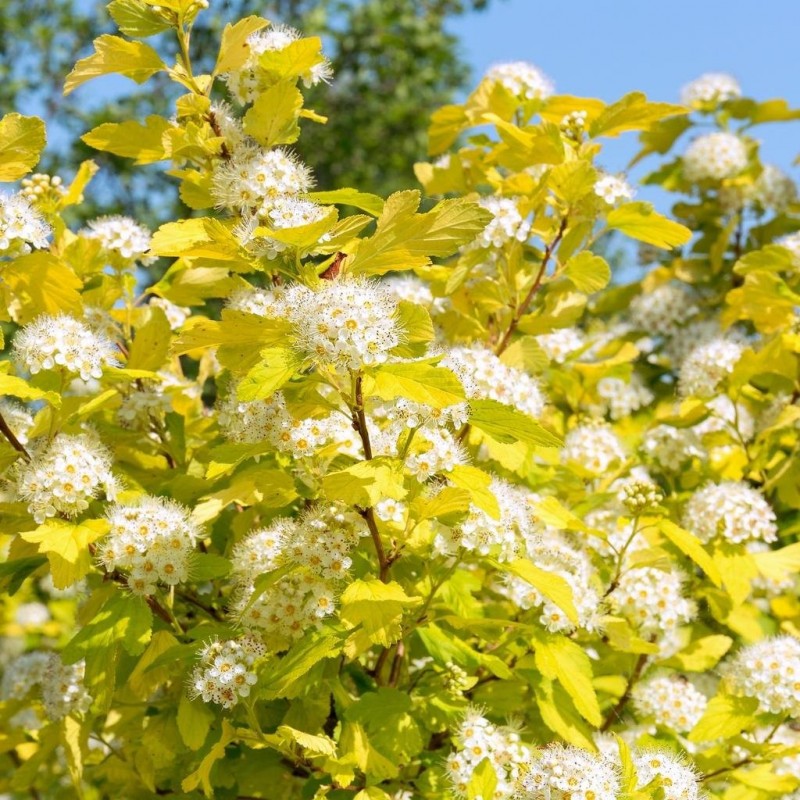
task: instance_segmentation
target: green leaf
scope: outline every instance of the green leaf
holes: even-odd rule
[[[408,596],[400,585],[394,581],[385,583],[377,579],[356,580],[347,586],[341,597],[340,619],[354,626],[360,626],[354,634],[359,639],[366,638],[368,644],[376,644],[388,647],[401,636],[401,620],[405,609],[416,607],[422,603],[421,598]]]
[[[129,354],[127,365],[128,369],[139,369],[155,371],[161,368],[167,358],[172,334],[171,327],[163,310],[156,306],[150,307],[149,318],[142,326],[137,329]]]
[[[427,310],[418,304],[407,301],[400,301],[398,305],[397,320],[398,327],[403,331],[402,343],[391,351],[392,355],[401,358],[413,358],[427,355],[427,346],[435,337],[435,333],[430,315]]]
[[[46,556],[30,556],[30,557],[15,559],[0,563],[0,590],[13,596],[17,592],[24,582],[26,578],[40,567],[47,562]]]
[[[507,571],[523,579],[549,600],[561,609],[572,623],[577,625],[579,620],[574,603],[572,591],[567,581],[561,576],[542,570],[527,559],[518,559],[513,561],[495,565],[500,569]]]
[[[458,465],[448,473],[448,481],[457,487],[467,491],[470,495],[472,503],[494,519],[500,519],[500,513],[497,500],[489,488],[492,480],[491,476],[478,468],[465,465]]]
[[[501,443],[511,443],[522,442],[534,446],[552,448],[560,447],[562,440],[528,416],[495,400],[486,399],[482,400],[470,400],[470,424]]]
[[[619,231],[630,237],[663,249],[671,249],[687,242],[693,237],[690,229],[655,212],[651,204],[643,202],[632,202],[623,204],[609,212],[606,221],[609,228]]]
[[[336,744],[330,737],[323,735],[314,735],[291,727],[287,725],[282,725],[278,727],[276,732],[280,738],[286,741],[297,745],[305,751],[306,757],[313,758],[319,756],[335,757],[337,749]]]
[[[722,587],[722,577],[716,565],[711,557],[705,550],[697,537],[667,519],[661,519],[657,522],[659,531],[704,571],[713,584],[718,587]]]
[[[226,558],[219,555],[207,553],[192,553],[189,565],[189,574],[192,581],[197,582],[203,582],[226,576],[231,570],[232,566],[231,562]]]
[[[67,95],[84,83],[97,77],[109,74],[119,74],[129,78],[139,84],[143,83],[153,75],[166,68],[155,49],[141,42],[131,42],[117,36],[109,35],[102,35],[94,41],[95,53],[77,62],[65,81],[64,94]]]
[[[425,266],[430,263],[430,256],[445,257],[451,255],[481,232],[492,218],[490,213],[476,204],[462,199],[440,201],[429,213],[416,214],[420,201],[420,194],[416,190],[394,193],[387,200],[378,221],[375,234],[369,239],[361,240],[355,253],[347,258],[347,267],[353,274],[380,275],[393,270],[405,270]]]
[[[181,787],[184,792],[191,792],[201,787],[206,797],[211,798],[215,796],[214,788],[211,783],[211,771],[215,763],[224,758],[227,746],[238,737],[238,733],[230,724],[227,719],[223,718],[220,738],[203,758],[198,768],[182,781]]]
[[[626,95],[615,103],[607,107],[603,111],[594,121],[590,127],[589,133],[591,137],[602,136],[614,137],[625,131],[645,130],[664,118],[687,114],[689,110],[682,106],[664,103],[652,103],[647,101],[647,96],[640,92],[633,92]]]
[[[294,83],[296,79],[308,74],[313,67],[321,63],[324,59],[322,52],[322,40],[318,37],[306,37],[292,42],[279,50],[269,50],[259,55],[259,65],[276,80]]]
[[[451,662],[456,664],[469,672],[474,672],[483,667],[502,680],[509,680],[514,677],[514,673],[501,658],[492,654],[483,653],[471,647],[454,634],[446,632],[433,623],[428,623],[423,626],[417,628],[416,632],[429,654],[439,665],[444,667]]]
[[[23,177],[35,167],[46,144],[45,123],[39,117],[29,117],[16,113],[10,113],[0,118],[0,181],[15,181]]]
[[[351,506],[370,507],[387,498],[402,499],[407,493],[403,485],[402,465],[399,461],[388,458],[374,458],[367,461],[361,461],[345,469],[328,473],[322,480],[323,493],[330,500],[336,500]]]
[[[491,761],[488,757],[483,759],[473,771],[466,789],[467,800],[487,800],[495,797],[495,793],[497,785],[497,776]]]
[[[142,165],[161,161],[169,157],[168,144],[163,134],[173,127],[168,120],[156,115],[150,115],[143,125],[133,120],[120,123],[106,123],[96,127],[80,138],[84,143],[95,149],[123,157],[135,159],[135,164]]]
[[[164,31],[171,27],[169,22],[140,0],[114,0],[108,6],[108,12],[121,32],[133,38],[145,38]]]
[[[200,699],[190,700],[185,694],[181,694],[177,715],[177,725],[183,743],[191,750],[195,751],[201,749],[206,740],[215,715],[208,705]]]
[[[588,251],[584,251],[569,259],[563,269],[562,275],[572,283],[578,291],[590,294],[601,290],[608,284],[611,278],[611,270],[607,262],[601,257],[595,255]]]
[[[337,189],[339,190],[312,192],[308,194],[308,198],[315,202],[323,204],[334,204],[350,206],[360,209],[376,217],[380,216],[384,208],[384,202],[382,198],[376,195],[363,192],[350,188]]]
[[[244,117],[243,124],[245,132],[265,147],[272,147],[278,144],[285,144],[297,141],[300,131],[298,123],[299,113],[303,103],[303,97],[293,81],[281,81],[259,95]]]
[[[697,672],[706,672],[715,668],[720,659],[726,654],[734,642],[730,637],[720,634],[703,637],[692,642],[687,647],[660,663],[664,666],[684,671]]]
[[[747,697],[738,697],[725,694],[719,694],[710,700],[703,715],[688,735],[689,742],[702,742],[711,741],[722,738],[730,738],[751,730],[758,724],[755,717],[759,704],[757,698]]]
[[[295,351],[282,347],[269,347],[261,350],[259,354],[259,363],[251,369],[247,373],[238,384],[237,393],[238,398],[243,401],[263,400],[269,397],[292,378],[303,362]]]
[[[423,363],[401,363],[387,363],[376,369],[372,380],[365,387],[365,394],[389,401],[404,398],[427,405],[435,409],[442,409],[464,401],[465,397],[462,385],[450,370]]]

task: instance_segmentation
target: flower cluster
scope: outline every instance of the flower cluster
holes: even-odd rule
[[[83,661],[67,665],[63,664],[60,658],[55,654],[51,654],[41,679],[42,700],[45,712],[51,720],[57,721],[72,713],[85,713],[90,707],[92,700],[83,683],[85,665]]]
[[[629,381],[613,377],[605,377],[600,379],[597,384],[597,392],[601,400],[600,409],[601,413],[607,413],[612,420],[625,419],[640,409],[650,404],[654,400],[654,395],[640,377],[634,373]]]
[[[575,747],[554,743],[548,745],[535,754],[521,782],[522,790],[519,796],[528,800],[615,800],[619,792],[619,781],[613,760],[601,754],[597,754]]]
[[[155,262],[156,256],[148,255],[151,245],[151,233],[147,228],[128,217],[120,216],[106,216],[89,222],[88,227],[83,233],[86,237],[98,240],[105,251],[118,257],[125,262],[132,262],[137,261],[146,266]]]
[[[667,283],[659,286],[650,292],[641,294],[634,298],[630,305],[630,314],[633,325],[651,335],[672,336],[699,310],[693,297],[686,287],[673,283]]]
[[[690,144],[683,156],[683,171],[687,180],[695,182],[708,180],[719,181],[734,177],[746,169],[748,162],[748,155],[746,143],[736,135],[728,132],[717,132],[700,136]]]
[[[63,369],[68,372],[79,375],[83,380],[102,378],[104,367],[116,366],[118,362],[116,357],[117,349],[111,340],[93,331],[89,326],[66,314],[40,316],[18,331],[13,342],[15,360],[20,368],[34,375],[43,370]]]
[[[491,399],[512,407],[529,416],[536,418],[540,417],[544,409],[546,398],[539,385],[538,381],[527,373],[506,364],[488,348],[480,346],[456,347],[448,350],[440,365],[455,373],[463,385],[467,397],[471,399]]]
[[[691,351],[682,363],[679,374],[679,391],[681,395],[707,397],[714,394],[723,382],[733,371],[744,351],[744,345],[730,339],[718,338],[700,344]]]
[[[587,343],[585,334],[579,329],[572,327],[568,327],[555,330],[550,333],[537,335],[536,340],[550,360],[559,364],[563,364],[574,354],[584,349]]]
[[[189,516],[188,510],[176,502],[162,497],[144,496],[134,503],[113,505],[106,513],[111,527],[99,553],[100,561],[108,572],[120,569],[126,572],[127,584],[135,594],[149,595],[154,593],[158,582],[173,586],[189,578],[190,559],[199,531]]]
[[[684,526],[695,533],[702,542],[709,542],[718,537],[732,544],[739,544],[750,541],[773,543],[777,538],[776,516],[769,504],[757,490],[742,482],[734,481],[724,481],[720,483],[709,483],[694,493],[685,507],[683,518]]]
[[[553,93],[554,89],[552,82],[535,66],[526,62],[519,61],[494,65],[486,72],[486,79],[492,82],[501,84],[508,92],[518,98],[525,100],[538,100],[545,99]]]
[[[681,104],[692,107],[715,106],[726,101],[737,98],[741,96],[741,88],[736,79],[726,73],[706,73],[685,85],[681,91]]]
[[[641,446],[643,453],[663,470],[667,472],[678,472],[687,462],[696,457],[701,459],[707,454],[696,432],[690,428],[678,428],[662,424],[649,429],[642,439]]]
[[[663,675],[654,677],[635,686],[632,692],[632,699],[637,716],[652,718],[657,725],[669,728],[679,733],[685,733],[692,729],[705,711],[707,704],[707,697],[685,678],[673,675]]]
[[[479,204],[493,214],[493,218],[475,240],[473,246],[488,248],[499,248],[512,241],[526,242],[530,235],[530,221],[524,218],[520,212],[517,201],[512,198],[493,196],[480,198]]]
[[[257,683],[257,676],[253,669],[255,662],[266,655],[266,648],[258,636],[251,632],[238,638],[221,642],[214,641],[204,646],[200,653],[201,663],[194,668],[189,685],[190,694],[194,697],[202,697],[203,701],[218,704],[224,708],[229,709],[236,705],[240,699],[248,697],[253,686]]]
[[[607,174],[602,174],[595,183],[594,188],[595,194],[608,205],[612,206],[622,201],[628,200],[632,200],[634,196],[634,190],[624,178],[618,176]]]
[[[11,257],[29,253],[33,247],[42,249],[47,247],[51,229],[23,192],[16,195],[10,195],[0,192],[0,255]]]
[[[48,518],[60,515],[75,517],[87,509],[91,501],[103,493],[110,499],[114,499],[117,489],[117,482],[111,472],[112,459],[108,451],[92,433],[73,435],[59,434],[50,442],[32,452],[30,462],[17,464],[16,492],[36,521],[41,524]]]
[[[519,733],[512,727],[495,725],[475,710],[468,710],[454,737],[461,748],[449,755],[447,762],[447,769],[456,797],[467,798],[467,788],[474,771],[484,759],[489,759],[498,781],[492,800],[511,800],[517,796],[519,782],[530,756],[530,749],[521,742]]]
[[[778,714],[784,714],[796,718],[800,718],[800,640],[789,635],[782,635],[757,642],[742,649],[724,666],[723,675],[730,690],[735,694],[756,698],[762,711]]]
[[[658,778],[658,784],[663,790],[665,800],[698,800],[701,795],[698,773],[683,758],[665,750],[645,749],[633,751],[633,762],[637,777],[637,786],[642,788]]]
[[[597,475],[604,473],[614,464],[624,460],[626,453],[622,443],[611,427],[598,421],[591,421],[575,427],[566,435],[561,453],[562,462],[566,464],[572,462],[579,464],[588,471]]]
[[[28,434],[34,423],[33,417],[26,407],[21,404],[11,400],[5,399],[0,399],[0,413],[14,435],[21,444],[25,445],[29,442]]]

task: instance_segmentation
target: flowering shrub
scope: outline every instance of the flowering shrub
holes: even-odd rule
[[[0,277],[9,339],[0,368],[3,537],[2,790],[18,797],[420,798],[610,800],[795,799],[800,785],[800,676],[798,400],[799,207],[791,179],[761,161],[752,126],[800,117],[781,101],[750,101],[728,75],[706,75],[684,89],[682,105],[652,103],[636,92],[615,103],[560,95],[532,64],[498,64],[465,102],[435,113],[430,130],[432,162],[415,165],[430,204],[414,189],[382,198],[350,188],[321,187],[290,149],[304,127],[326,121],[304,105],[300,87],[334,80],[318,40],[252,16],[224,29],[213,74],[192,73],[190,33],[201,3],[114,0],[122,35],[104,35],[66,79],[68,93],[100,74],[119,73],[140,83],[163,71],[183,89],[172,117],[102,124],[83,137],[89,146],[146,164],[164,162],[191,213],[152,232],[119,216],[69,227],[95,170],[88,161],[71,182],[34,173],[45,137],[39,120],[10,113],[0,121],[0,178],[23,185],[0,200]],[[640,201],[626,178],[601,170],[603,139],[638,131],[642,157],[679,151],[645,180],[680,194],[672,220]],[[643,278],[623,286],[600,253],[609,233],[639,242]],[[167,66],[144,39],[167,29],[175,33],[177,62]],[[164,265],[155,285],[142,285],[142,265]]]

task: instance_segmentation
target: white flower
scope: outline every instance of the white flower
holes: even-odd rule
[[[613,377],[605,377],[600,379],[597,384],[597,392],[601,399],[601,411],[608,414],[612,420],[625,419],[640,409],[650,404],[653,400],[654,396],[642,379],[634,372],[629,382]]]
[[[621,201],[633,199],[635,192],[628,182],[622,177],[606,174],[602,174],[594,184],[594,193],[608,205],[615,205]]]
[[[164,298],[158,297],[152,297],[149,301],[149,305],[157,307],[163,310],[172,330],[179,330],[192,312],[189,308],[177,305]]]
[[[699,777],[693,768],[686,763],[681,756],[677,756],[671,752],[653,749],[643,749],[633,751],[632,756],[637,776],[637,788],[645,787],[654,779],[659,778],[659,785],[663,791],[664,800],[699,800],[701,794]]]
[[[2,398],[0,401],[0,413],[12,432],[20,443],[25,445],[29,442],[28,433],[32,427],[34,422],[33,417],[26,407],[19,403],[9,399]]]
[[[377,517],[383,521],[400,525],[404,524],[407,511],[406,505],[399,501],[388,498],[378,502],[375,506],[375,512]]]
[[[706,73],[685,85],[681,91],[681,104],[692,107],[699,107],[711,105],[717,105],[725,101],[741,97],[741,88],[736,79],[726,73]]]
[[[744,344],[725,338],[717,338],[696,346],[684,360],[680,367],[678,389],[682,396],[694,396],[705,397],[715,394],[723,382],[733,371],[745,349]]]
[[[763,208],[780,212],[797,199],[797,188],[792,178],[774,165],[766,164],[756,180],[753,189],[754,198]]]
[[[679,733],[686,733],[693,728],[706,709],[707,699],[694,685],[684,678],[673,675],[669,676],[661,675],[652,678],[636,685],[632,692],[633,705],[639,717],[651,717],[657,725],[669,728]]]
[[[789,634],[762,640],[742,649],[723,666],[723,676],[732,693],[757,698],[762,711],[778,714],[787,714],[793,717],[800,717],[800,641]]]
[[[48,247],[48,239],[52,232],[51,227],[23,194],[11,195],[0,192],[0,255],[7,256],[15,256],[29,253],[33,247],[41,249]]]
[[[680,329],[686,321],[699,310],[690,291],[681,284],[667,283],[659,286],[651,292],[640,294],[631,301],[630,308],[631,319],[635,326],[650,335],[672,335]]]
[[[406,461],[406,465],[409,471],[413,473],[419,482],[424,482],[436,475],[450,472],[457,466],[467,463],[467,454],[452,432],[442,429],[429,428],[419,431],[414,440],[412,450]]]
[[[736,135],[728,132],[715,132],[698,137],[688,147],[683,157],[684,174],[687,180],[695,182],[706,180],[719,181],[734,177],[746,169],[748,162],[748,154],[745,142]]]
[[[621,462],[626,457],[625,449],[621,441],[611,427],[598,421],[594,421],[577,426],[567,433],[561,453],[562,463],[574,462],[581,465],[585,469],[598,475],[606,472],[612,464]]]
[[[554,89],[552,82],[535,66],[526,62],[519,61],[494,65],[486,72],[486,79],[500,84],[510,93],[521,100],[545,99],[553,93]]]
[[[237,639],[220,642],[215,641],[205,646],[201,652],[201,663],[195,667],[190,680],[189,693],[191,697],[202,697],[203,701],[217,704],[229,710],[243,698],[248,697],[252,688],[257,682],[257,676],[253,668],[254,663],[266,654],[264,643],[251,632]]]
[[[23,700],[36,685],[40,684],[49,665],[52,654],[40,651],[32,651],[21,655],[9,662],[5,667],[0,685],[0,700]]]
[[[286,314],[294,329],[295,347],[305,356],[320,364],[356,370],[365,365],[381,364],[387,361],[390,351],[401,343],[401,332],[397,320],[397,301],[378,281],[350,277],[322,282],[316,291],[296,283],[287,291]]]
[[[691,530],[704,542],[708,542],[718,536],[734,545],[749,541],[774,542],[777,538],[776,515],[768,503],[758,491],[743,482],[735,481],[724,481],[720,483],[710,483],[694,493],[684,509],[683,525]]]
[[[132,391],[122,399],[120,406],[117,412],[117,418],[121,426],[130,429],[138,429],[149,430],[153,420],[161,418],[171,410],[171,404],[170,397],[157,388],[144,387]]]
[[[188,509],[176,502],[167,498],[144,495],[134,503],[113,505],[106,514],[111,528],[99,548],[99,560],[109,573],[117,569],[126,571],[128,585],[135,594],[152,595],[158,582],[173,586],[189,579],[189,559],[200,533],[196,525],[191,521]]]
[[[685,463],[695,457],[706,458],[706,452],[696,432],[690,428],[677,428],[662,424],[648,430],[645,434],[642,441],[642,451],[663,469],[669,472],[678,472]]]
[[[285,299],[286,290],[282,287],[278,286],[268,289],[249,287],[239,287],[228,298],[226,304],[227,308],[269,318],[277,318],[286,314]]]
[[[612,761],[601,753],[597,754],[572,746],[552,743],[532,755],[528,771],[523,775],[520,797],[526,800],[616,800],[620,788],[616,769]]]
[[[537,380],[523,371],[507,365],[488,348],[478,345],[469,347],[455,347],[450,349],[442,360],[440,365],[455,373],[463,385],[467,397],[471,399],[491,399],[512,407],[529,416],[537,418],[543,414],[546,398]]]
[[[537,335],[536,340],[551,361],[562,364],[572,355],[583,349],[586,345],[586,337],[580,329],[572,327],[568,327],[555,330],[547,334]]]
[[[47,715],[51,720],[56,721],[74,712],[85,713],[91,704],[92,700],[85,688],[83,681],[85,665],[83,661],[68,665],[64,665],[56,654],[50,654],[49,660],[41,680],[43,705]]]
[[[286,407],[283,394],[279,392],[264,400],[248,401],[239,401],[236,395],[236,385],[231,385],[228,393],[218,406],[218,423],[224,435],[233,442],[252,444],[262,442],[278,443],[283,431],[292,427],[293,421]]]
[[[800,267],[800,231],[781,237],[775,240],[775,244],[785,248],[790,251],[791,255],[796,267]]]
[[[415,303],[424,307],[433,315],[444,313],[449,305],[449,299],[442,297],[434,297],[429,286],[421,280],[412,275],[405,275],[399,276],[393,276],[384,280],[384,284],[397,299]]]
[[[512,198],[493,196],[479,198],[479,205],[492,213],[494,217],[486,226],[482,232],[472,243],[471,247],[499,248],[511,241],[525,242],[529,238],[531,227],[530,221],[524,218],[518,209],[518,201]]]
[[[104,492],[109,499],[113,499],[117,490],[117,483],[111,472],[111,455],[93,434],[84,433],[77,435],[59,434],[41,449],[33,449],[30,463],[17,462],[16,489],[20,499],[27,504],[28,510],[39,524],[58,514],[74,518],[88,508],[90,502]]]
[[[50,620],[51,616],[47,606],[42,603],[36,602],[30,602],[19,605],[15,612],[15,622],[22,627],[30,627],[37,628],[42,626]]]
[[[19,367],[34,375],[43,370],[63,369],[79,376],[84,380],[102,377],[104,367],[117,366],[117,349],[112,341],[94,332],[85,324],[66,314],[41,315],[18,331],[13,342],[14,358]]]
[[[151,232],[144,226],[139,224],[131,218],[122,216],[105,216],[89,222],[88,229],[83,231],[84,235],[89,238],[97,239],[105,250],[118,255],[126,261],[138,261],[145,265],[155,263],[156,257],[147,255],[151,245]]]

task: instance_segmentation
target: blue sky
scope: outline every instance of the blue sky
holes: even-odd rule
[[[782,96],[794,107],[800,107],[800,58],[796,51],[800,26],[800,0],[604,0],[493,0],[488,12],[468,15],[448,26],[461,40],[462,53],[473,68],[474,83],[493,63],[525,59],[539,66],[555,83],[557,92],[612,101],[633,90],[643,91],[653,100],[677,102],[681,85],[707,71],[729,72],[739,80],[745,95],[761,100]],[[800,179],[800,170],[790,166],[800,151],[800,121],[759,127],[752,132],[762,141],[762,156]],[[628,134],[604,150],[603,165],[613,171],[621,170],[636,150],[635,134]],[[634,178],[646,173],[658,162],[650,157],[631,174]],[[639,194],[642,199],[658,200],[650,191]]]

